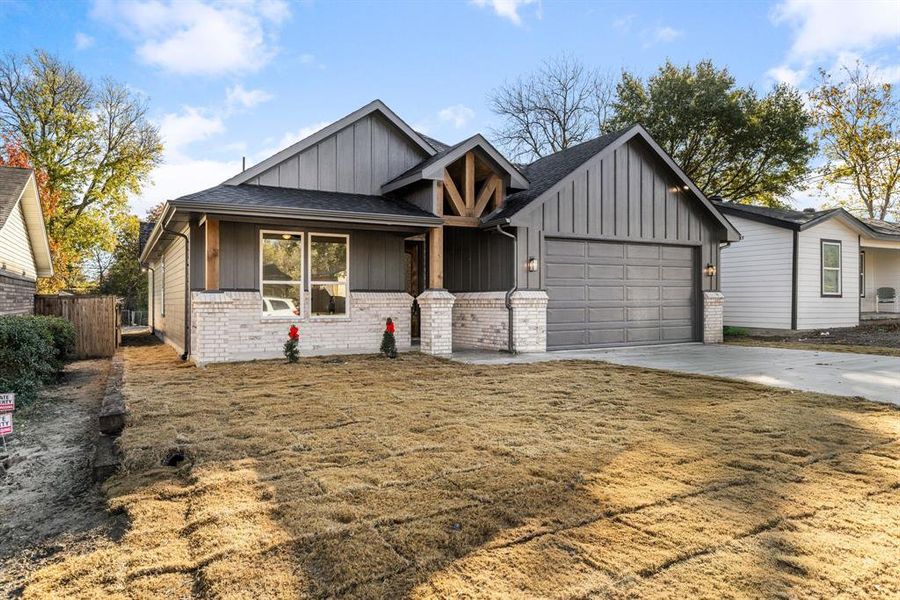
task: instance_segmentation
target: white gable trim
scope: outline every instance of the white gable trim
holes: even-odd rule
[[[12,210],[15,211],[21,208],[38,277],[51,277],[53,273],[52,259],[49,246],[49,241],[44,220],[34,173],[32,171],[22,190]]]
[[[380,100],[377,99],[333,123],[249,168],[224,182],[227,185],[239,185],[247,182],[274,166],[318,143],[333,134],[374,112],[378,112],[399,129],[412,141],[424,151],[429,157],[437,154],[437,150],[417,133]]]

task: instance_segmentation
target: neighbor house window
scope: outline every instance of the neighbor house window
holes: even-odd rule
[[[260,270],[260,289],[262,297],[262,308],[264,316],[275,317],[293,317],[300,316],[302,312],[303,234],[288,232],[262,231],[261,235]]]
[[[860,293],[860,297],[865,298],[866,294],[865,264],[865,251],[861,251],[859,261]]]
[[[309,262],[310,266],[310,303],[312,316],[347,315],[347,291],[349,272],[349,236],[345,235],[319,234],[311,233],[310,238]]]
[[[161,275],[161,292],[160,311],[160,315],[164,317],[165,316],[166,300],[166,269],[165,258],[164,255],[161,259],[161,265],[160,269]]]
[[[821,264],[822,268],[821,279],[821,292],[823,296],[841,296],[842,292],[842,278],[841,274],[842,266],[842,247],[840,241],[821,240]]]

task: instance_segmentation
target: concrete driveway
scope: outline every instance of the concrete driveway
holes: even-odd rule
[[[453,360],[477,364],[501,364],[539,362],[553,360],[596,360],[619,364],[733,378],[773,386],[846,396],[858,396],[872,400],[900,405],[900,358],[875,355],[726,345],[679,344],[672,345],[550,352],[512,356],[499,353],[467,351],[453,353]]]

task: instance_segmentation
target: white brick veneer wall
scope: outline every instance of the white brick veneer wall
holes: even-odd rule
[[[464,292],[456,293],[452,313],[452,326],[453,346],[457,348],[468,348],[498,350],[508,349],[508,311],[505,305],[506,292]]]
[[[416,298],[420,309],[420,345],[422,353],[437,355],[448,355],[452,353],[452,311],[455,300],[454,296],[445,290],[426,290]]]
[[[471,348],[495,350],[508,350],[509,342],[508,334],[509,312],[505,304],[506,292],[466,292],[456,294],[456,301],[453,307],[453,346],[459,348]],[[515,352],[546,352],[546,313],[548,297],[545,291],[515,291],[510,298],[513,311],[513,344]]]
[[[703,292],[703,342],[706,344],[722,343],[724,340],[723,336],[724,314],[724,306],[725,298],[723,293],[719,292]]]
[[[412,297],[404,292],[350,292],[348,317],[299,318],[295,319],[263,318],[260,293],[249,291],[225,291],[221,292],[192,292],[191,357],[198,365],[259,359],[281,358],[290,325],[295,323],[300,330],[299,348],[302,355],[314,355],[364,353],[378,353],[387,317],[393,318],[396,329],[395,335],[398,351],[408,351],[410,347],[410,316]]]
[[[547,308],[549,297],[545,291],[517,291],[512,294],[511,301],[513,312],[513,342],[515,351],[521,353],[546,351],[547,323]]]

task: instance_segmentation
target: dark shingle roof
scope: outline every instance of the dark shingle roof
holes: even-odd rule
[[[615,141],[631,128],[629,127],[582,143],[539,159],[519,169],[530,183],[530,188],[510,195],[501,211],[495,215],[492,215],[491,220],[507,218],[512,216],[552,187],[581,165]]]
[[[791,226],[800,226],[827,215],[841,210],[841,209],[809,210],[797,210],[742,204],[718,200],[712,201],[722,212],[739,216],[755,216],[782,223]]]
[[[879,233],[887,235],[900,236],[900,223],[886,221],[875,219],[863,219],[864,222],[872,229]]]
[[[284,188],[249,184],[233,185],[224,184],[203,191],[183,196],[172,201],[176,207],[187,204],[192,206],[215,205],[230,205],[236,208],[271,209],[284,209],[298,211],[328,211],[411,218],[436,219],[435,215],[404,201],[387,197],[336,192]]]
[[[23,189],[32,173],[32,169],[27,169],[12,167],[0,167],[0,228],[5,223],[22,193]]]
[[[143,251],[144,248],[155,225],[155,222],[143,222],[143,221],[139,223],[139,237],[138,254],[140,255]]]
[[[429,136],[417,131],[416,133],[427,142],[437,150],[435,151],[442,152],[450,148],[451,146],[447,144]]]
[[[456,148],[469,140],[468,139],[451,146],[445,147],[434,155],[415,165],[406,171],[402,173],[387,183],[387,185],[405,178],[410,175],[422,171],[431,165],[442,159]]]

